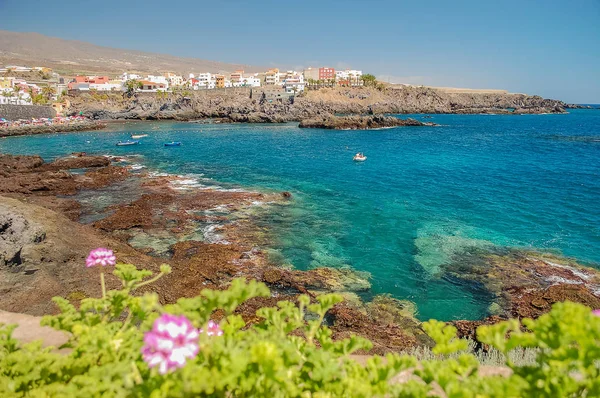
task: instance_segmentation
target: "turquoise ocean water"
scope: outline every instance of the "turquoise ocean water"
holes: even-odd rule
[[[270,191],[290,191],[295,196],[292,205],[276,207],[259,221],[268,226],[274,238],[275,259],[302,269],[320,266],[349,266],[372,274],[373,289],[367,295],[385,293],[416,302],[421,319],[475,319],[485,316],[491,298],[437,272],[439,266],[465,247],[509,246],[557,251],[594,266],[600,265],[600,110],[575,110],[566,115],[434,115],[432,120],[441,127],[399,128],[369,131],[300,130],[296,124],[270,125],[210,125],[164,122],[139,122],[113,125],[112,132],[96,132],[9,138],[0,140],[0,152],[41,155],[48,159],[78,151],[116,155],[142,155],[137,161],[156,171],[196,176],[206,183]],[[149,134],[138,147],[115,147],[116,141],[127,139],[131,132]],[[352,156],[360,150],[369,158],[365,163],[353,163]],[[161,143],[174,140],[183,142],[180,148],[164,148]]]

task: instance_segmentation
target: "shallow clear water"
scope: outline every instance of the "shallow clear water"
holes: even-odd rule
[[[372,273],[372,294],[387,293],[417,302],[421,319],[475,319],[486,315],[489,297],[460,283],[436,274],[439,266],[465,247],[497,245],[556,250],[596,266],[600,261],[600,110],[576,110],[567,115],[502,116],[498,115],[435,115],[432,120],[442,127],[403,128],[369,131],[301,130],[295,124],[275,125],[209,125],[163,122],[115,124],[112,131],[21,137],[0,140],[0,152],[39,154],[48,159],[75,151],[120,155],[138,154],[143,156],[136,160],[152,169],[170,173],[195,175],[201,182],[252,189],[290,191],[294,196],[293,205],[277,207],[262,221],[270,227],[280,259],[302,269],[320,266],[349,266]],[[116,141],[126,139],[131,132],[150,134],[138,147],[115,147]],[[360,150],[369,158],[365,163],[353,163],[352,156]],[[162,143],[182,140],[182,147],[164,148]]]

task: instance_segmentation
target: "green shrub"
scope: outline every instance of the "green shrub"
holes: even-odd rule
[[[433,392],[444,393],[449,397],[539,397],[600,396],[600,378],[597,360],[600,356],[600,317],[594,316],[588,308],[572,303],[557,304],[550,314],[523,323],[531,332],[521,332],[517,320],[480,328],[479,338],[505,355],[513,373],[510,377],[478,377],[480,365],[475,355],[467,352],[468,342],[455,338],[455,328],[435,320],[423,324],[436,343],[432,359],[418,361],[413,355],[370,357],[364,366],[349,357],[354,351],[372,347],[366,339],[355,337],[333,342],[331,331],[322,325],[326,311],[342,299],[336,295],[321,295],[312,303],[307,296],[301,296],[297,302],[281,301],[276,308],[262,308],[256,313],[263,321],[249,326],[234,311],[243,302],[253,297],[265,297],[271,295],[265,285],[254,281],[235,280],[227,291],[203,290],[198,297],[181,299],[174,305],[160,305],[157,294],[132,295],[133,291],[171,271],[166,265],[154,279],[149,271],[138,270],[132,265],[118,264],[113,273],[122,280],[123,289],[109,291],[100,298],[84,298],[77,308],[61,297],[53,299],[62,311],[58,315],[45,317],[42,322],[68,334],[69,340],[60,352],[52,348],[42,348],[40,343],[21,344],[12,337],[13,326],[0,326],[0,396],[63,397],[286,397],[424,397]],[[141,353],[144,341],[156,320],[164,314],[183,315],[197,328],[207,328],[210,316],[217,311],[225,316],[220,322],[223,336],[200,334],[198,340],[199,352],[182,367],[163,374],[147,365]],[[521,346],[537,350],[535,365],[515,366],[508,354]],[[404,382],[394,382],[392,378],[402,372],[414,375]]]

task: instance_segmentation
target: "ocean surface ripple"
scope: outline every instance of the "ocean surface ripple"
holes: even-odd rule
[[[557,251],[595,267],[600,262],[600,110],[574,110],[568,115],[434,115],[432,120],[441,127],[399,128],[371,131],[332,131],[299,129],[296,124],[270,125],[206,125],[166,122],[135,122],[111,126],[111,132],[72,133],[0,139],[0,152],[41,155],[48,159],[78,151],[116,155],[143,155],[135,159],[135,167],[188,176],[198,189],[217,185],[223,189],[241,189],[272,191],[290,191],[295,199],[291,205],[276,208],[261,219],[273,237],[274,259],[301,269],[322,266],[349,267],[372,274],[373,294],[387,293],[416,302],[421,319],[476,319],[486,315],[490,299],[485,293],[446,277],[438,271],[442,265],[469,248],[505,246]],[[128,138],[130,133],[148,133],[147,137],[136,147],[116,147],[115,142]],[[351,157],[359,150],[369,157],[365,163],[354,163]],[[182,147],[165,148],[162,143],[181,140]]]

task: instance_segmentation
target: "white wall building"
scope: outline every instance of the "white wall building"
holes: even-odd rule
[[[338,70],[335,72],[336,76],[336,80],[346,80],[349,78],[349,74],[345,71],[342,71]]]
[[[163,76],[148,75],[146,79],[143,79],[150,82],[162,84],[164,85],[167,90],[169,86],[169,82],[167,78]]]
[[[168,79],[167,80],[171,86],[180,86],[184,85],[184,79],[182,76],[170,74],[170,75],[166,77]]]
[[[287,79],[288,75],[291,72],[279,72],[278,75],[278,83],[275,84],[280,86],[284,85],[285,80]]]
[[[336,71],[336,80],[338,81],[342,80],[344,81],[348,81],[353,85],[362,85],[362,81],[361,79],[362,75],[362,71],[356,70],[351,70],[347,69],[343,71]]]
[[[244,77],[242,81],[246,87],[260,87],[261,85],[261,81],[259,77],[257,76],[251,76],[249,77]]]
[[[280,76],[279,69],[274,68],[276,69],[271,69],[265,73],[265,85],[278,85],[280,82]]]
[[[89,90],[106,91],[122,91],[124,86],[122,82],[118,83],[114,82],[112,83],[108,82],[110,83],[95,84],[97,83],[89,83]]]
[[[201,73],[196,76],[195,80],[196,80],[193,85],[193,89],[197,90],[200,89],[214,89],[216,86],[216,80],[215,76],[210,73]]]
[[[305,83],[303,74],[292,71],[288,71],[286,75],[285,80],[283,80],[283,86],[287,94],[288,93],[296,93],[304,91],[305,87]]]
[[[126,72],[124,73],[123,73],[120,80],[125,81],[123,82],[130,80],[141,80],[143,76],[132,73],[128,73]]]
[[[8,89],[0,90],[0,104],[25,105],[33,104],[32,102],[30,94],[24,91],[21,91],[15,94],[13,89]]]
[[[240,81],[232,81],[233,88],[234,87],[260,87],[261,83],[260,79],[256,76],[251,76],[247,77],[242,77]]]

